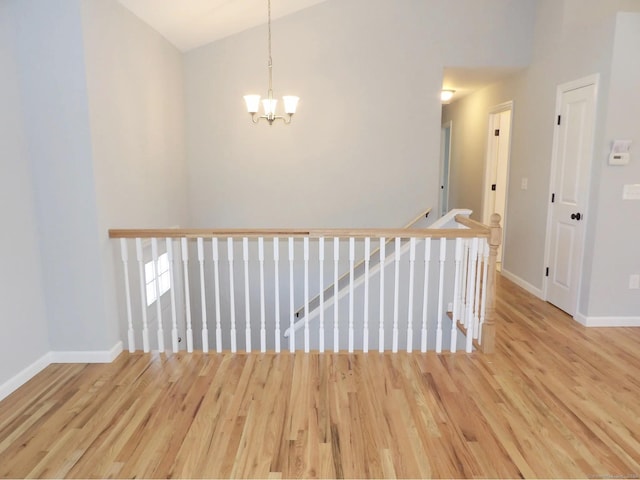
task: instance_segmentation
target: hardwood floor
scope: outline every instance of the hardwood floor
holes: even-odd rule
[[[549,304],[543,303],[504,279],[499,279],[497,307],[499,327],[495,354],[353,354],[149,355],[124,353],[111,365],[52,365],[0,404],[0,477],[352,477],[548,477],[639,478],[640,469],[640,328],[586,329]]]

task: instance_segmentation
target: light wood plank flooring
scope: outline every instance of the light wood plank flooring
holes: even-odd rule
[[[638,478],[640,471],[640,329],[585,329],[555,308],[534,298],[506,280],[499,278],[497,310],[499,315],[497,353],[488,357],[481,354],[355,354],[149,355],[124,353],[111,365],[52,365],[0,404],[0,477],[347,477],[351,478],[434,477],[547,477]]]

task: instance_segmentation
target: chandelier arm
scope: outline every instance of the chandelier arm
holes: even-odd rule
[[[271,126],[275,120],[282,120],[287,125],[291,123],[293,113],[287,110],[295,111],[298,99],[298,97],[286,96],[282,98],[285,103],[285,116],[276,115],[275,110],[275,106],[276,100],[274,100],[272,84],[273,84],[272,36],[271,21],[271,0],[267,0],[268,2],[268,95],[267,99],[263,101],[265,114],[261,115],[258,114],[260,96],[256,95],[248,95],[244,97],[253,123],[257,124],[261,119],[265,119]],[[255,112],[250,111],[255,108]],[[290,103],[293,98],[293,104]]]

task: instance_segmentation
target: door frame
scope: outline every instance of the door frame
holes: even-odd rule
[[[593,143],[591,147],[591,154],[586,172],[586,202],[584,206],[585,232],[580,260],[578,266],[578,281],[574,318],[578,315],[582,291],[584,258],[586,242],[586,235],[590,220],[589,210],[591,195],[591,185],[593,164],[595,155],[595,134],[597,122],[600,74],[595,73],[557,86],[556,91],[555,111],[554,120],[561,114],[562,102],[562,95],[567,92],[592,85],[594,85],[594,121],[592,126],[593,130]],[[541,270],[543,300],[548,300],[548,278],[545,271],[549,265],[551,258],[552,220],[552,207],[551,197],[556,181],[556,169],[558,161],[557,149],[559,140],[558,129],[554,128],[551,157],[549,184],[547,195],[547,214],[545,243],[544,264]]]
[[[452,120],[449,120],[441,125],[440,154],[440,161],[439,192],[438,212],[440,216],[447,213],[449,206],[450,170],[451,172],[451,157],[452,135],[453,129],[452,124]],[[447,147],[448,156],[446,173],[446,189],[441,188],[444,186],[445,162],[445,154],[444,141],[445,143],[444,131],[448,128],[449,130],[449,139]],[[443,212],[443,202],[447,207],[447,211]],[[446,192],[446,199],[443,191],[443,190]]]
[[[491,174],[490,170],[491,162],[489,157],[490,151],[490,143],[492,139],[493,133],[491,121],[492,116],[507,111],[511,112],[509,123],[509,136],[508,153],[506,169],[505,202],[505,209],[503,217],[501,220],[501,225],[503,233],[503,238],[501,244],[502,253],[501,258],[502,264],[504,264],[506,231],[506,220],[508,208],[508,202],[510,171],[513,130],[514,106],[513,100],[510,100],[494,106],[488,110],[487,119],[487,141],[485,149],[485,169],[483,183],[482,214],[483,223],[489,225],[491,216],[494,212],[488,211],[489,205],[489,196],[491,191],[490,184]]]

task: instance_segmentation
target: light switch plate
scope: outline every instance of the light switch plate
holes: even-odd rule
[[[640,200],[640,184],[628,184],[623,186],[623,199],[628,200]]]

